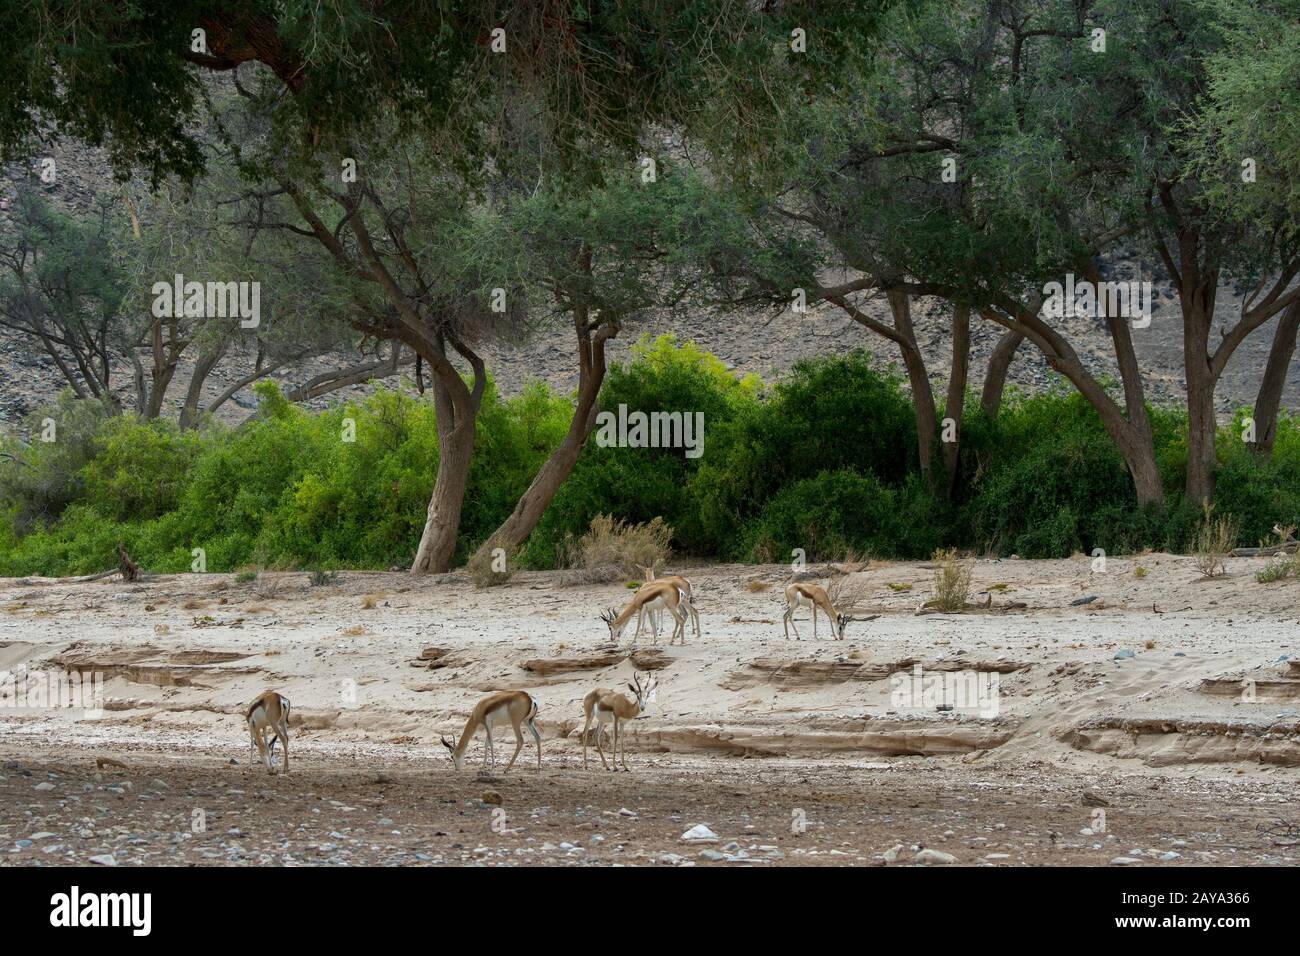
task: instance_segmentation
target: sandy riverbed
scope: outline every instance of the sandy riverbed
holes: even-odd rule
[[[876,563],[858,577],[861,615],[880,614],[833,642],[801,620],[802,642],[783,639],[778,597],[787,566],[689,568],[704,633],[683,646],[611,644],[598,613],[629,595],[622,585],[562,587],[551,573],[520,574],[504,587],[477,591],[466,578],[344,572],[332,586],[312,587],[305,573],[266,573],[244,584],[227,575],[181,575],[75,584],[40,579],[0,580],[0,670],[13,673],[103,675],[103,710],[0,708],[0,862],[123,862],[387,862],[872,863],[894,844],[932,846],[966,864],[1047,863],[1105,864],[1124,856],[1142,865],[1296,863],[1294,796],[1300,777],[1300,667],[1300,583],[1256,584],[1256,559],[1232,559],[1227,577],[1205,581],[1187,557],[1157,554],[1110,560],[1102,574],[1087,560],[977,562],[973,601],[992,606],[959,614],[915,614],[931,592],[932,569],[925,563]],[[459,731],[474,700],[491,689],[526,688],[539,700],[544,753],[539,775],[530,741],[510,775],[477,779],[478,742],[464,771],[453,772],[437,737]],[[581,697],[594,686],[622,686],[637,666],[655,668],[661,689],[652,713],[632,726],[628,775],[581,769]],[[293,700],[292,773],[274,778],[250,763],[242,705],[269,686]],[[697,822],[715,830],[718,843],[687,845],[679,836]],[[911,693],[916,677],[938,679],[928,695]],[[127,765],[95,768],[102,755]]]

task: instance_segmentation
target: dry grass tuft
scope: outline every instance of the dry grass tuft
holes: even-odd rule
[[[827,594],[837,611],[848,614],[858,607],[865,600],[868,590],[867,577],[866,573],[852,573],[836,578],[826,586]]]
[[[745,586],[748,591],[752,593],[757,593],[769,591],[772,585],[768,582],[760,579],[752,579],[746,582]]]
[[[1206,504],[1203,509],[1203,520],[1193,540],[1193,553],[1196,566],[1206,578],[1218,577],[1226,573],[1226,560],[1228,553],[1235,545],[1239,530],[1239,522],[1230,516],[1213,517],[1213,505]]]
[[[606,583],[636,574],[641,567],[660,567],[667,563],[673,530],[659,516],[643,524],[633,524],[605,515],[597,515],[591,522],[589,531],[576,541],[569,535],[562,548],[562,563],[568,566],[569,572],[561,578],[564,584]]]
[[[192,610],[201,609],[207,607],[209,602],[203,599],[191,597],[185,600],[181,607],[186,610]]]
[[[475,587],[480,588],[504,585],[508,582],[513,574],[513,563],[514,555],[509,549],[501,548],[501,554],[493,555],[500,547],[488,541],[475,551],[468,560],[466,567],[469,576]]]
[[[934,572],[934,597],[929,604],[943,611],[950,612],[964,609],[969,602],[972,574],[972,566],[970,562],[959,559],[956,549],[935,550],[933,558],[938,564]]]
[[[1258,583],[1272,583],[1294,577],[1300,577],[1300,552],[1290,555],[1277,555],[1270,559],[1265,567],[1256,572],[1255,579]]]
[[[558,583],[564,587],[605,584],[623,581],[626,575],[623,569],[616,565],[611,564],[589,568],[571,568],[560,571],[558,577]]]
[[[386,596],[386,592],[376,592],[363,595],[361,603],[362,609],[369,610],[375,609],[380,601]]]

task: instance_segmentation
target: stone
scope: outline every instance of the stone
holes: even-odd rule
[[[720,837],[706,825],[702,824],[696,824],[682,834],[681,839],[687,842],[717,842]]]
[[[914,855],[913,862],[929,865],[933,864],[944,865],[955,863],[957,861],[956,857],[951,854],[928,848],[923,848]]]

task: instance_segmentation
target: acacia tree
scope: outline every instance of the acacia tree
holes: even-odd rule
[[[1204,340],[1204,321],[1198,325],[1192,344],[1198,373],[1198,421],[1202,425],[1194,458],[1200,463],[1196,482],[1203,495],[1212,485],[1213,433],[1206,434],[1205,395],[1212,397],[1214,384],[1233,350],[1249,334],[1276,315],[1271,346],[1254,405],[1255,451],[1265,458],[1271,454],[1283,391],[1300,327],[1300,296],[1287,288],[1296,275],[1300,218],[1300,134],[1293,119],[1300,110],[1300,34],[1296,29],[1300,8],[1294,1],[1243,4],[1234,0],[1214,0],[1205,5],[1213,14],[1215,49],[1204,61],[1204,79],[1198,86],[1198,110],[1180,126],[1191,181],[1199,186],[1200,219],[1225,235],[1219,254],[1230,274],[1260,277],[1244,302],[1237,321],[1225,334],[1212,356]],[[1161,189],[1161,208],[1171,212],[1166,228],[1196,228],[1201,222],[1186,223],[1174,182]],[[1181,259],[1184,244],[1175,247]],[[1179,275],[1186,282],[1196,276]]]
[[[208,176],[188,190],[165,186],[130,203],[133,239],[122,244],[129,290],[124,302],[125,348],[135,370],[138,412],[146,421],[158,416],[183,359],[191,363],[188,379],[183,382],[179,422],[182,428],[196,428],[202,415],[213,413],[243,389],[263,378],[314,357],[354,352],[354,336],[344,318],[347,303],[331,285],[332,270],[322,270],[319,262],[291,248],[262,241],[220,202],[224,190],[232,187],[231,171],[213,162]],[[189,280],[262,282],[268,276],[275,277],[260,303],[259,324],[247,328],[240,316],[155,315],[153,288],[156,281],[171,282],[177,273]],[[289,392],[290,400],[306,400],[351,383],[344,371],[319,376],[309,386]],[[210,378],[222,366],[235,377],[204,403]],[[362,362],[377,377],[390,373],[385,362]]]
[[[574,416],[565,437],[548,458],[503,524],[490,536],[484,547],[517,548],[527,539],[571,471],[597,422],[599,393],[606,373],[606,345],[626,325],[653,309],[678,305],[689,295],[699,295],[703,272],[697,256],[699,237],[718,220],[717,206],[726,198],[685,167],[657,163],[654,177],[644,178],[612,158],[603,183],[575,189],[557,183],[526,196],[497,215],[471,252],[473,262],[492,262],[491,274],[512,276],[512,283],[527,291],[533,313],[567,322],[573,328],[578,372]]]
[[[910,308],[915,296],[939,296],[951,306],[953,358],[944,413],[959,426],[968,373],[969,317],[972,313],[1005,328],[987,372],[982,403],[991,414],[997,411],[1009,364],[1025,338],[1092,403],[1128,465],[1140,503],[1158,503],[1163,496],[1141,379],[1126,318],[1099,313],[1110,333],[1124,395],[1118,400],[1109,394],[1062,331],[1040,312],[1047,283],[1070,271],[1095,280],[1103,267],[1101,257],[1119,238],[1136,228],[1135,196],[1125,152],[1138,150],[1125,72],[1135,51],[1120,51],[1111,63],[1088,60],[1088,3],[972,3],[933,5],[914,18],[903,10],[886,23],[884,48],[870,72],[860,73],[842,93],[789,113],[797,157],[776,201],[759,203],[763,216],[803,229],[821,251],[814,277],[798,284],[811,301],[826,300],[900,349],[912,388],[922,469],[931,468],[938,416],[925,360],[917,343]],[[862,299],[883,294],[889,305],[890,324],[871,316]],[[951,490],[960,459],[957,441],[943,445]],[[777,280],[767,284],[788,298],[794,290]]]
[[[122,342],[121,307],[127,291],[126,278],[112,249],[109,205],[102,202],[94,214],[82,219],[57,210],[34,189],[20,189],[15,207],[14,236],[0,244],[0,326],[35,344],[52,360],[77,397],[99,399],[116,411],[121,405],[114,391],[114,353]]]
[[[47,128],[106,144],[118,164],[145,166],[156,183],[170,172],[192,177],[202,168],[202,156],[185,124],[198,109],[201,89],[193,69],[235,72],[244,63],[260,63],[279,85],[255,104],[283,145],[292,139],[305,160],[290,167],[295,178],[314,156],[353,157],[383,127],[424,142],[452,167],[474,171],[489,157],[497,169],[509,169],[511,139],[484,135],[518,113],[500,106],[520,103],[541,118],[553,160],[560,166],[606,142],[634,151],[647,124],[699,125],[716,154],[748,158],[768,141],[769,89],[804,84],[810,91],[868,48],[881,10],[891,2],[698,3],[645,0],[614,4],[453,0],[435,5],[348,0],[323,17],[302,0],[182,1],[147,16],[57,0],[42,0],[36,15],[0,40],[0,65],[15,87],[0,105],[0,144],[7,152],[30,144]],[[411,228],[387,216],[367,175],[343,188],[321,192],[319,176],[289,179],[279,185],[345,276],[374,286],[354,313],[363,330],[410,345],[433,373],[443,458],[461,462],[473,447],[471,421],[482,391],[482,367],[451,315],[465,304],[427,299],[408,261],[415,250],[395,234]],[[452,553],[463,484],[440,467],[414,572],[445,571]],[[456,373],[452,355],[469,365],[474,379],[466,384]],[[334,229],[349,231],[348,244],[339,243]]]

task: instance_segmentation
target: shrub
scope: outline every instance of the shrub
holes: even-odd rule
[[[942,611],[952,612],[964,609],[968,605],[972,575],[971,563],[959,559],[955,549],[937,550],[932,557],[937,563],[934,573],[934,598],[927,604]]]
[[[1237,540],[1239,525],[1236,518],[1229,516],[1213,517],[1213,506],[1207,504],[1204,508],[1204,516],[1203,521],[1193,541],[1193,552],[1196,566],[1205,577],[1212,578],[1226,573],[1226,557]]]
[[[1265,567],[1256,572],[1255,579],[1258,583],[1273,583],[1277,581],[1300,576],[1300,553],[1289,555],[1277,555],[1271,558]]]
[[[53,406],[40,409],[27,416],[26,429],[31,439],[26,445],[11,437],[0,440],[0,511],[8,514],[8,521],[16,536],[21,537],[58,519],[71,504],[84,503],[85,485],[84,468],[96,455],[98,435],[110,418],[108,407],[97,401],[76,399],[71,390],[64,390]],[[51,422],[53,441],[43,441]]]
[[[478,588],[497,586],[507,583],[513,574],[512,554],[505,548],[500,555],[494,554],[499,548],[488,541],[473,552],[466,566],[467,571],[473,584]]]
[[[652,567],[665,563],[670,553],[669,545],[673,531],[659,516],[644,524],[633,524],[605,515],[597,515],[591,522],[589,531],[579,539],[570,543],[567,549],[569,567],[588,570],[612,567],[618,568],[623,574],[631,574],[641,567]]]

